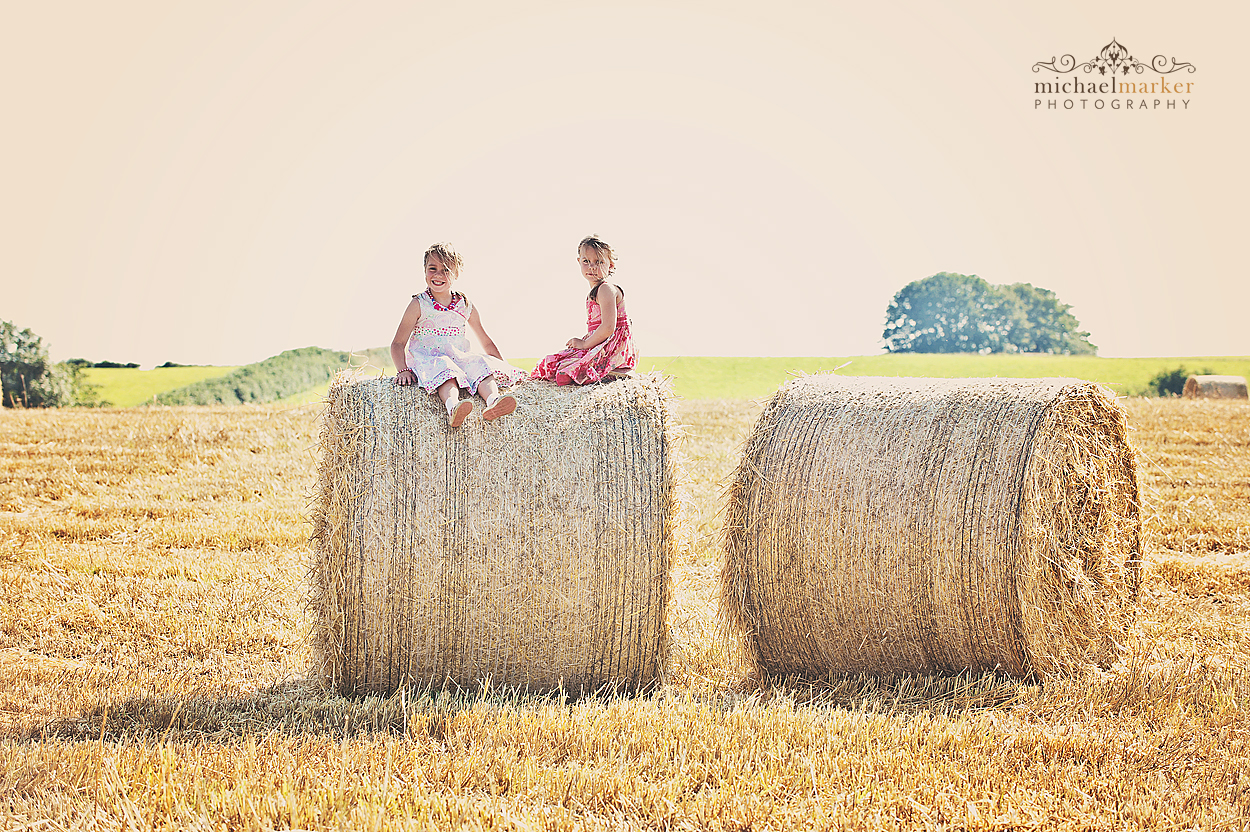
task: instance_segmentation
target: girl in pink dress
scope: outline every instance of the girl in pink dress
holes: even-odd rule
[[[477,309],[464,294],[451,290],[464,262],[449,244],[439,243],[429,248],[423,257],[427,290],[414,296],[406,310],[391,345],[391,355],[397,370],[395,384],[402,386],[418,384],[431,394],[437,394],[446,408],[450,426],[458,428],[473,409],[472,400],[460,400],[461,388],[481,396],[485,404],[483,418],[486,422],[512,413],[518,404],[513,396],[499,391],[526,377],[524,372],[503,360],[498,349],[483,328]],[[487,354],[473,352],[465,333],[466,328],[472,328]]]
[[[569,340],[565,350],[545,357],[532,372],[531,377],[555,382],[559,385],[595,383],[623,375],[635,367],[638,355],[632,336],[630,322],[624,306],[624,291],[605,280],[615,271],[615,257],[610,245],[593,235],[582,240],[578,248],[581,273],[591,286],[587,302],[587,335]]]

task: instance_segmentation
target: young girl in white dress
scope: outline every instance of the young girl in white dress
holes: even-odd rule
[[[402,386],[418,384],[430,394],[437,394],[445,406],[451,428],[459,427],[473,409],[472,394],[480,395],[485,403],[483,419],[489,421],[512,413],[518,405],[514,396],[500,391],[526,377],[525,372],[506,363],[482,325],[477,309],[464,294],[452,290],[463,265],[462,257],[449,244],[439,243],[429,247],[424,256],[426,290],[413,297],[404,314],[391,345],[391,355],[397,370],[395,384]],[[473,352],[465,333],[466,326],[472,329],[486,353]],[[460,399],[461,388],[469,391],[470,399]]]

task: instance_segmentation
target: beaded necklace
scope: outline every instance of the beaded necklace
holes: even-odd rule
[[[448,311],[452,310],[463,296],[461,293],[452,291],[451,300],[449,304],[445,306],[439,303],[435,298],[431,290],[427,289],[425,293],[429,296],[430,301],[436,310],[441,311]]]

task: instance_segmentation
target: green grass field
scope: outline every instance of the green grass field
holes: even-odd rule
[[[88,383],[97,386],[100,399],[118,407],[133,407],[151,400],[154,395],[206,379],[224,375],[237,368],[230,366],[188,366],[143,370],[128,368],[85,368],[84,373]]]
[[[766,397],[796,372],[808,373],[829,372],[846,363],[839,374],[859,376],[978,377],[1069,377],[1104,383],[1121,395],[1145,395],[1147,382],[1156,374],[1183,366],[1191,372],[1209,372],[1250,377],[1250,357],[1103,358],[1088,356],[930,354],[886,354],[873,356],[768,358],[695,357],[644,358],[639,369],[654,369],[674,377],[676,393],[687,399],[740,399]]]
[[[888,354],[871,356],[766,358],[750,357],[665,357],[643,358],[639,370],[655,370],[674,377],[675,392],[685,399],[753,399],[767,396],[796,373],[838,372],[845,375],[917,376],[938,377],[1071,377],[1104,383],[1122,395],[1145,395],[1147,382],[1158,373],[1183,367],[1192,372],[1210,372],[1250,377],[1250,357],[1103,358],[1087,356],[927,354],[908,355]],[[100,386],[100,397],[120,407],[135,406],[151,399],[154,394],[231,371],[234,367],[185,367],[144,371],[133,369],[87,369],[89,381]],[[322,399],[329,385],[323,385],[283,400],[282,404],[299,405]],[[531,370],[537,359],[512,359],[516,366]]]

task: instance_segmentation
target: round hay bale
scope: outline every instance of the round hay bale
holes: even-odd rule
[[[1126,441],[1126,416],[1104,388],[1074,380],[852,378],[815,375],[789,382],[778,391],[759,418],[729,492],[720,593],[722,613],[758,671],[770,676],[917,673],[997,670],[1022,678],[1110,662],[1131,620],[1141,570],[1139,509],[1135,459]]]
[[[480,405],[459,429],[451,430],[441,403],[416,387],[395,387],[390,380],[344,377],[331,386],[323,422],[311,574],[314,654],[329,686],[346,694],[418,685],[477,687],[483,681],[535,691],[562,689],[575,694],[606,688],[644,690],[659,683],[668,658],[667,613],[673,552],[674,480],[668,394],[660,378],[638,377],[584,388],[529,381],[511,389],[518,401],[516,413],[485,424]]]
[[[1246,378],[1240,376],[1224,375],[1192,375],[1187,378],[1182,394],[1184,398],[1233,399],[1248,399]]]

